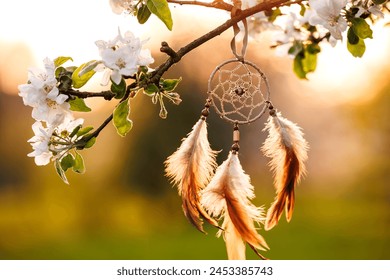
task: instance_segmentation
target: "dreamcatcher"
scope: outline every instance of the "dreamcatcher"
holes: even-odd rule
[[[247,21],[243,20],[245,31],[241,55],[237,55],[235,37],[239,32],[238,25],[234,26],[234,35],[231,46],[235,58],[226,61],[217,66],[210,76],[208,83],[208,97],[200,118],[186,137],[177,151],[166,160],[166,173],[177,187],[182,199],[182,205],[185,216],[197,229],[203,232],[202,219],[219,229],[218,235],[223,235],[225,242],[229,259],[245,259],[245,245],[248,244],[260,257],[265,258],[257,251],[270,249],[266,242],[256,229],[256,225],[263,224],[266,230],[273,228],[278,222],[285,209],[287,222],[291,220],[295,201],[294,190],[301,177],[305,172],[304,162],[307,157],[307,143],[304,139],[302,131],[297,125],[282,117],[280,113],[275,110],[270,100],[270,91],[268,82],[264,73],[253,63],[244,59],[247,45]],[[262,207],[257,207],[250,202],[254,197],[254,188],[250,182],[250,178],[244,171],[239,160],[239,145],[240,137],[239,126],[251,123],[259,119],[268,109],[269,115],[265,128],[269,134],[261,149],[266,156],[270,158],[270,167],[274,174],[274,181],[276,192],[276,198],[265,215]],[[219,116],[233,125],[233,144],[227,159],[218,167],[216,161],[217,152],[212,150],[208,141],[206,120],[212,106]],[[216,221],[223,219],[222,226]]]

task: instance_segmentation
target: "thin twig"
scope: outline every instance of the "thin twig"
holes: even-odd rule
[[[230,12],[232,10],[233,6],[227,3],[222,0],[216,0],[210,3],[199,1],[193,0],[195,1],[177,0],[167,0],[169,4],[170,3],[182,5],[194,5],[212,8],[218,9],[225,10]]]
[[[85,142],[88,142],[91,138],[96,137],[97,137],[104,128],[112,121],[113,117],[113,113],[111,113],[111,114],[97,129],[91,134],[90,135],[86,140],[88,140]]]
[[[100,133],[113,119],[113,113],[110,114],[110,115],[96,130],[82,138],[77,145],[84,148],[88,141],[95,137],[96,138]],[[118,104],[119,104],[125,101],[129,98],[135,97],[134,96],[135,92],[134,90],[137,84],[138,83],[134,82],[126,88],[126,92],[123,98],[122,98]]]

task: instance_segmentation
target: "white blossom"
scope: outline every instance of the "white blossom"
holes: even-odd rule
[[[52,128],[48,127],[45,128],[42,123],[38,121],[33,124],[32,128],[35,135],[30,139],[28,141],[31,145],[34,151],[28,154],[29,157],[34,157],[35,164],[39,166],[47,165],[50,161],[53,156],[52,152],[49,150],[51,135],[52,137]]]
[[[301,28],[302,26],[305,22],[301,16],[294,13],[290,13],[290,14],[279,18],[283,20],[282,28],[283,28],[282,32],[276,32],[274,36],[274,40],[281,43],[286,43],[298,40],[299,41],[301,41],[307,38],[307,35],[303,33]]]
[[[32,112],[32,116],[35,120],[40,121],[45,121],[48,126],[52,126],[54,127],[60,124],[64,121],[64,119],[72,115],[71,111],[69,110],[70,106],[69,103],[67,103],[59,104],[49,99],[40,105],[40,106],[33,108]]]
[[[83,124],[84,120],[81,118],[75,120],[71,117],[72,118],[65,118],[61,124],[56,127],[52,126],[45,126],[42,122],[38,121],[33,124],[32,128],[35,135],[27,141],[32,145],[33,151],[27,155],[34,158],[36,165],[47,165],[51,161],[64,156],[73,148],[75,143],[78,139],[77,135],[70,135],[76,127]]]
[[[146,49],[142,49],[142,46],[145,42],[136,37],[129,31],[122,36],[119,30],[119,33],[113,40],[107,42],[102,40],[95,42],[99,49],[99,52],[106,70],[104,81],[102,84],[106,84],[108,81],[108,74],[114,83],[119,84],[121,80],[122,76],[130,76],[135,74],[138,70],[138,66],[147,66],[155,61],[154,60],[151,55],[150,50]],[[101,66],[99,66],[94,70],[100,70]]]
[[[71,118],[67,118],[64,122],[54,129],[54,133],[59,136],[60,136],[65,139],[70,143],[74,143],[77,139],[77,135],[70,137],[71,134],[75,128],[83,124],[84,123],[84,119],[80,118],[76,119]]]
[[[276,30],[273,34],[273,41],[275,41],[277,46],[276,50],[276,54],[282,56],[287,55],[290,49],[296,41],[302,41],[306,40],[309,34],[304,27],[302,28],[303,25],[308,22],[308,19],[305,14],[304,18],[300,15],[292,12],[287,15],[281,16],[276,20],[276,24],[280,25],[280,30]],[[295,57],[296,53],[290,53],[291,56]]]
[[[346,19],[341,15],[341,11],[347,4],[348,0],[309,0],[309,4],[313,12],[309,19],[309,23],[314,26],[316,25],[320,25],[327,29],[330,33],[333,38],[337,40],[342,40],[342,33],[347,29],[348,25]]]
[[[46,99],[47,94],[55,95],[58,94],[58,88],[56,87],[57,81],[54,75],[54,63],[46,58],[44,61],[45,66],[44,70],[37,68],[30,68],[28,74],[28,84],[19,85],[18,90],[19,88],[20,93],[19,94],[23,99],[24,104],[31,107],[38,106],[42,99]]]
[[[373,5],[368,8],[368,11],[374,15],[379,18],[384,18],[384,13],[382,11],[382,6],[380,5]]]
[[[151,55],[151,53],[149,49],[142,49],[139,54],[138,57],[138,64],[141,66],[146,66],[153,63],[154,61],[154,60]]]
[[[135,10],[135,5],[139,2],[135,0],[109,0],[110,5],[113,12],[117,14],[128,13],[133,13]]]
[[[28,78],[28,84],[19,85],[19,94],[23,99],[24,105],[33,107],[32,116],[35,120],[46,122],[48,126],[55,126],[61,123],[65,116],[71,114],[69,110],[69,103],[65,102],[68,98],[68,95],[60,94],[57,85],[57,81],[55,75],[55,66],[53,61],[47,58],[44,61],[44,69],[33,68],[29,69]]]
[[[266,31],[280,31],[281,29],[280,27],[269,21],[269,17],[264,13],[266,12],[261,12],[255,14],[248,19],[248,26],[249,36],[252,38],[256,38],[261,34]]]
[[[372,3],[372,1],[369,2],[371,2],[368,7],[366,6],[360,6],[358,7],[358,11],[355,16],[356,17],[358,18],[359,17],[365,13],[369,13],[374,15],[378,18],[384,18],[384,14],[382,11],[382,5],[377,5]]]

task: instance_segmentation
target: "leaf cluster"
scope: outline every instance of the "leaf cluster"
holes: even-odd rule
[[[147,0],[146,3],[140,2],[135,8],[135,14],[139,23],[142,24],[146,23],[152,14],[156,15],[166,26],[169,30],[172,30],[173,24],[173,22],[170,10],[168,4],[167,0]]]
[[[366,50],[366,46],[364,40],[368,38],[373,39],[373,33],[369,25],[365,19],[361,18],[352,18],[350,22],[350,26],[347,32],[347,48],[350,53],[355,57],[362,57]]]

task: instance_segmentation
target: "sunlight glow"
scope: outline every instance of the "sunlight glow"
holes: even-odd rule
[[[314,73],[308,76],[309,80],[308,86],[318,93],[315,93],[321,101],[338,104],[343,103],[364,103],[370,101],[374,96],[380,92],[380,81],[384,78],[383,67],[389,64],[390,29],[383,27],[383,24],[379,23],[373,29],[374,32],[373,39],[366,39],[366,52],[362,58],[354,58],[348,51],[346,47],[346,38],[334,48],[328,45],[322,47],[322,51],[319,56],[318,60],[317,69]]]
[[[98,40],[109,40],[115,36],[119,27],[121,31],[131,30],[135,35],[148,40],[147,47],[157,52],[160,42],[166,40],[181,40],[187,43],[194,39],[195,34],[206,28],[210,29],[223,23],[229,16],[227,12],[201,7],[191,6],[171,5],[172,14],[175,22],[174,26],[175,38],[171,37],[173,33],[166,30],[165,26],[153,15],[147,24],[139,25],[133,16],[118,16],[111,11],[108,0],[97,1],[93,0],[69,0],[61,6],[53,0],[21,1],[6,1],[6,7],[0,7],[0,23],[2,27],[0,31],[0,57],[8,57],[5,46],[12,44],[24,46],[31,51],[35,66],[41,66],[45,57],[54,58],[58,56],[72,56],[76,65],[98,57],[98,50],[94,42]],[[334,48],[324,44],[318,59],[318,66],[316,72],[309,75],[308,87],[318,92],[317,97],[319,101],[338,104],[349,102],[362,102],[372,99],[374,91],[370,89],[381,75],[380,68],[388,61],[390,41],[389,29],[383,27],[384,23],[378,23],[374,28],[374,40],[366,39],[367,50],[363,58],[353,58],[346,49],[346,38]],[[16,84],[25,80],[27,74],[14,65],[14,70],[0,69],[4,73],[11,73],[3,82],[2,88],[11,89],[16,94]],[[269,46],[261,43],[261,48]],[[19,57],[25,57],[29,54],[24,54]],[[231,36],[228,31],[225,35]],[[180,9],[180,13],[175,11]]]

